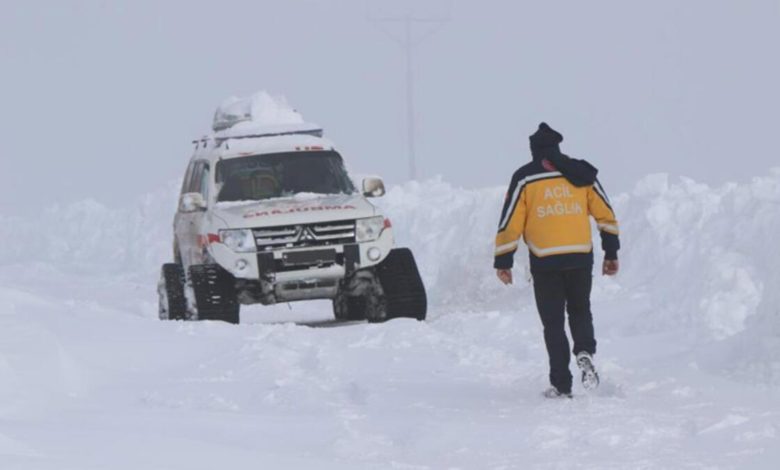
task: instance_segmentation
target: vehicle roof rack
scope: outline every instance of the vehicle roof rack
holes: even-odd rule
[[[321,129],[310,129],[276,132],[261,133],[241,135],[236,135],[218,136],[214,137],[215,143],[217,147],[220,147],[223,142],[234,139],[242,139],[263,138],[287,136],[300,135],[306,135],[323,138],[324,131]]]

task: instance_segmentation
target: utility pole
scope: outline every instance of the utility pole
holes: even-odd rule
[[[407,141],[409,173],[409,179],[414,181],[418,178],[416,155],[415,130],[414,66],[413,57],[414,49],[440,29],[442,25],[450,21],[449,18],[431,18],[417,17],[410,14],[402,17],[368,18],[383,32],[401,47],[405,54],[406,76],[407,135]],[[404,33],[399,37],[390,30],[385,28],[385,24],[402,24]],[[415,39],[415,26],[424,25],[428,26],[428,30]]]

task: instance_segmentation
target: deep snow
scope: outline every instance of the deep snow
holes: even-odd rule
[[[623,230],[622,272],[616,280],[597,277],[593,295],[602,387],[591,395],[577,387],[573,401],[548,401],[539,396],[546,384],[546,359],[530,287],[525,281],[506,289],[495,280],[491,264],[492,242],[504,189],[464,190],[436,180],[393,188],[380,203],[391,216],[399,243],[414,248],[433,302],[429,322],[398,320],[382,325],[334,324],[326,302],[242,310],[242,325],[156,321],[155,283],[159,263],[170,257],[170,231],[176,184],[141,199],[134,208],[118,210],[90,201],[58,207],[24,218],[0,217],[0,445],[0,468],[39,469],[369,468],[775,468],[780,458],[780,293],[780,252],[774,240],[780,232],[780,170],[747,183],[715,188],[654,174],[639,182],[632,193],[612,196]],[[518,272],[522,274],[526,260],[518,254]]]

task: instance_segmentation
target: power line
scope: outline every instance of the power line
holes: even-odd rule
[[[397,17],[367,18],[373,23],[394,42],[400,46],[405,53],[406,73],[407,130],[408,159],[410,180],[416,180],[418,176],[417,171],[415,132],[414,68],[413,57],[413,50],[441,29],[443,25],[449,22],[450,18],[417,17],[410,14],[405,16]],[[403,24],[403,33],[400,37],[384,26],[388,24]],[[421,35],[415,38],[415,26],[427,25],[428,29]]]

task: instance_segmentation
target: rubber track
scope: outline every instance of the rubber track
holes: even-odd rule
[[[184,284],[185,280],[184,271],[181,265],[173,263],[167,263],[162,266],[162,274],[164,279],[166,292],[168,300],[168,310],[169,320],[185,320],[187,307],[184,291]]]
[[[427,295],[412,252],[406,248],[393,249],[386,259],[377,267],[376,272],[385,294],[387,305],[388,318],[407,317],[425,320],[427,312]]]
[[[220,320],[232,323],[238,323],[240,306],[237,299],[233,276],[218,265],[195,265],[190,267],[190,273],[198,311],[198,319],[203,320]]]

